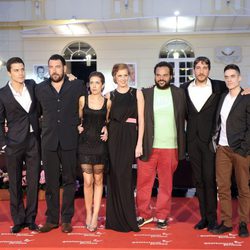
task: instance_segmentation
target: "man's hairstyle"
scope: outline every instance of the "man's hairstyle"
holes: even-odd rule
[[[154,70],[154,74],[156,74],[156,72],[157,68],[161,67],[165,67],[169,68],[170,76],[173,76],[173,67],[170,63],[163,61],[161,62],[159,62],[159,63],[155,65]]]
[[[232,69],[233,70],[237,71],[240,76],[240,70],[238,66],[234,64],[230,64],[226,66],[225,65],[224,72],[224,73],[228,70]]]
[[[104,75],[100,72],[96,71],[92,72],[91,72],[89,76],[89,80],[90,82],[90,78],[93,77],[99,77],[101,79],[101,83],[104,84],[105,83],[105,79]]]
[[[196,65],[200,62],[204,63],[204,64],[208,65],[208,69],[210,70],[211,68],[211,64],[210,60],[206,57],[202,56],[198,57],[194,60],[193,68],[195,69]]]
[[[37,66],[37,70],[36,68],[37,74],[39,69],[43,69],[44,72],[45,70],[44,66]]]
[[[24,67],[25,65],[22,59],[18,57],[13,57],[9,59],[6,64],[7,71],[10,72],[11,70],[12,63],[13,64],[18,63],[23,64]]]
[[[54,60],[60,60],[62,63],[64,67],[66,65],[66,61],[65,60],[62,56],[58,54],[56,54],[52,55],[49,59],[48,62],[49,64],[49,61]]]

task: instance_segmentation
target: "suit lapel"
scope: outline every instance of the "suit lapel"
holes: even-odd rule
[[[241,89],[240,93],[239,93],[234,102],[229,113],[230,116],[231,113],[241,101],[243,99],[243,95],[242,97],[241,92],[243,91],[243,89]]]
[[[29,93],[31,99],[31,103],[30,107],[29,112],[33,109],[33,106],[35,103],[34,97],[35,98],[33,89],[32,85],[31,85],[27,82],[25,82],[26,87]]]
[[[214,99],[216,96],[216,94],[214,93],[212,93],[207,100],[203,106],[200,111],[201,111],[207,108],[212,104]]]
[[[210,107],[211,103],[212,105],[213,103],[214,98],[218,95],[218,92],[220,95],[220,90],[218,89],[216,84],[215,83],[212,79],[210,79],[212,87],[212,93],[207,100],[201,109],[201,111],[209,107]]]
[[[225,98],[228,93],[229,92],[224,92],[226,93],[223,93],[220,100],[217,108],[216,117],[216,124],[219,124],[220,116],[221,109]]]
[[[14,105],[18,108],[22,110],[27,113],[25,110],[15,98],[9,86],[9,84],[7,84],[6,87],[6,98],[12,102],[13,104]]]
[[[184,88],[186,95],[187,98],[187,102],[191,105],[192,109],[196,111],[198,114],[198,111],[194,105],[190,97],[188,89],[189,86],[194,80],[190,81],[186,86],[186,88]]]
[[[199,112],[194,105],[194,103],[193,103],[189,94],[188,88],[189,86],[195,79],[193,80],[187,84],[187,87],[185,88],[187,100],[188,103],[190,103],[191,107],[194,111],[198,113]]]
[[[220,122],[220,114],[225,98],[229,92],[228,91],[224,93],[223,93],[219,102],[216,115],[216,121],[217,127],[219,126]],[[240,93],[239,93],[234,102],[228,115],[228,117],[229,117],[231,113],[236,106],[240,103],[243,98],[243,96],[241,94],[242,90],[243,92],[243,89],[241,89]]]

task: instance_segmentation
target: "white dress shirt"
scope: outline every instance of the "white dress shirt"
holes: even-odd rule
[[[188,87],[189,97],[190,95],[191,100],[195,107],[198,112],[200,111],[212,93],[212,85],[210,79],[207,79],[207,80],[206,84],[201,86],[196,84],[195,79],[193,82],[192,81]]]
[[[12,86],[11,82],[8,83],[12,93],[17,102],[20,104],[27,113],[29,112],[32,101],[28,90],[25,84],[23,82],[23,88],[21,93],[16,91]],[[31,125],[30,126],[30,132],[33,132],[33,129]]]
[[[229,145],[226,132],[226,125],[227,119],[232,107],[235,100],[237,96],[233,96],[233,97],[228,93],[223,102],[222,107],[220,112],[221,124],[220,136],[219,141],[219,145],[224,146],[229,146]]]

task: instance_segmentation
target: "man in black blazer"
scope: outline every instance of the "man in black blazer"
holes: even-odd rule
[[[216,234],[221,234],[233,231],[232,222],[231,183],[232,172],[235,171],[235,177],[238,190],[238,203],[239,225],[238,233],[240,237],[248,237],[249,233],[247,228],[247,224],[249,220],[250,198],[249,183],[250,150],[250,95],[241,95],[242,90],[240,86],[241,79],[239,67],[234,64],[230,64],[225,67],[224,72],[225,80],[228,90],[225,94],[223,94],[218,107],[216,118],[216,131],[214,139],[215,139],[218,145],[216,155],[216,178],[218,189],[221,213],[221,225],[212,231]]]
[[[12,233],[18,233],[26,226],[31,230],[38,230],[35,220],[37,213],[37,208],[38,188],[40,169],[40,148],[39,139],[40,135],[39,131],[38,116],[34,88],[35,90],[36,83],[32,80],[25,80],[25,68],[24,63],[21,58],[13,57],[8,60],[6,66],[10,80],[5,87],[1,88],[0,93],[0,122],[1,126],[0,133],[0,147],[5,150],[5,156],[9,178],[10,204],[11,215],[14,223],[14,225],[11,230]],[[22,178],[23,162],[25,162],[26,167],[27,189],[27,194],[26,209],[24,205],[22,189]],[[7,131],[6,133],[5,123],[7,123]]]
[[[188,107],[187,134],[187,144],[190,161],[193,174],[194,183],[199,203],[201,219],[194,227],[195,229],[200,230],[206,228],[210,231],[213,230],[217,223],[217,190],[215,176],[215,154],[209,150],[209,142],[211,141],[213,128],[214,128],[216,112],[221,95],[226,90],[226,86],[224,82],[210,79],[209,74],[211,66],[209,58],[204,57],[197,57],[194,62],[194,71],[195,79],[180,86],[186,91]]]
[[[187,108],[185,94],[183,90],[175,86],[170,84],[173,74],[173,70],[172,65],[166,62],[160,62],[154,67],[155,81],[155,86],[141,90],[144,96],[145,102],[144,114],[145,118],[145,130],[143,140],[143,154],[138,161],[137,184],[137,196],[138,226],[140,227],[153,220],[150,205],[152,189],[156,174],[158,175],[159,185],[156,207],[156,211],[157,227],[163,229],[167,227],[171,204],[172,184],[173,174],[177,167],[178,161],[185,158],[185,121]]]
[[[87,90],[84,87],[83,82],[79,80],[69,81],[66,75],[66,63],[64,58],[60,55],[55,54],[50,57],[48,63],[50,78],[36,86],[36,96],[40,105],[42,118],[42,133],[41,137],[42,147],[42,158],[45,172],[46,186],[46,195],[47,209],[46,214],[47,218],[46,223],[40,230],[42,232],[48,232],[59,225],[59,214],[60,208],[59,197],[60,185],[59,181],[60,177],[60,170],[62,173],[63,196],[61,212],[62,226],[62,232],[68,233],[72,231],[71,219],[74,213],[74,202],[76,175],[76,170],[77,162],[76,158],[78,139],[78,132],[77,127],[80,123],[78,112],[78,104],[80,96],[85,95]]]

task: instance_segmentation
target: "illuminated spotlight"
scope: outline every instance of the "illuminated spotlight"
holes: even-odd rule
[[[179,16],[180,14],[180,13],[177,9],[174,13],[175,16]]]

